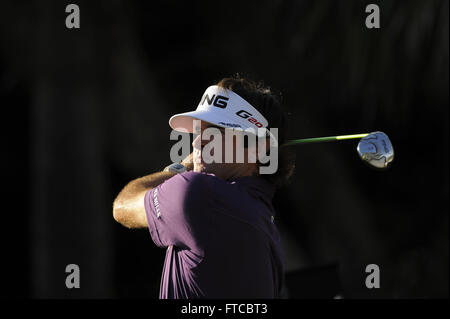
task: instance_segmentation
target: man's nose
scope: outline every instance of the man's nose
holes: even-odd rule
[[[194,140],[192,143],[192,146],[196,149],[202,150],[201,149],[204,145],[208,143],[208,141],[206,140],[202,140],[201,138],[201,134],[199,134]]]

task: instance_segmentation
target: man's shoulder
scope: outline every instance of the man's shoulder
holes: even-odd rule
[[[208,173],[189,171],[188,171],[175,175],[177,176],[190,181],[199,181],[204,180],[202,181],[210,180],[214,180],[212,181],[219,180],[213,173]]]
[[[206,187],[210,187],[214,185],[221,184],[221,180],[212,173],[203,173],[191,171],[187,171],[176,175],[172,178],[178,183],[186,184],[187,186]]]
[[[243,210],[251,210],[249,206],[254,207],[256,199],[248,193],[248,189],[240,182],[231,182],[223,180],[212,173],[204,173],[189,171],[175,175],[160,185],[160,191],[167,196],[163,196],[168,200],[173,201],[181,200],[185,207],[190,205],[185,205],[195,203],[195,207],[204,206],[208,206],[210,209],[215,206],[219,206],[224,209],[232,210],[237,213]]]
[[[170,193],[174,192],[180,194],[199,195],[204,196],[207,194],[212,194],[219,188],[223,187],[226,183],[222,180],[217,177],[213,174],[209,173],[202,173],[189,171],[178,174],[175,175],[160,185],[162,192],[166,191]]]

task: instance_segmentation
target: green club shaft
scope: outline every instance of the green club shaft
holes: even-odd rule
[[[290,140],[283,144],[282,146],[289,146],[301,144],[317,143],[337,141],[351,139],[360,139],[365,137],[370,134],[368,133],[364,133],[362,134],[342,135],[325,137],[307,138],[302,139]]]

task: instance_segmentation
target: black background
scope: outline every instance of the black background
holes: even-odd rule
[[[2,213],[1,296],[5,298],[123,298],[140,297],[157,298],[164,251],[154,246],[147,230],[127,230],[112,219],[112,202],[119,191],[131,179],[160,170],[170,162],[170,148],[168,118],[175,113],[193,110],[205,88],[224,77],[240,72],[254,80],[261,80],[283,94],[284,105],[292,114],[289,137],[294,138],[360,133],[379,130],[389,134],[397,156],[391,169],[385,172],[372,171],[357,158],[355,141],[297,147],[297,168],[290,184],[278,192],[274,200],[278,213],[277,222],[285,242],[288,270],[301,271],[333,264],[339,275],[340,293],[346,298],[419,298],[448,297],[448,11],[448,1],[231,1],[223,2],[117,1],[76,1],[81,11],[81,29],[66,29],[65,24],[67,1],[2,1],[0,13],[0,88],[2,154]],[[370,290],[365,287],[365,266],[372,263],[380,265],[382,288]],[[77,263],[81,270],[81,289],[68,290],[65,286],[65,265]],[[378,3],[381,13],[381,29],[367,29],[365,7],[370,3]],[[330,282],[318,276],[317,282],[298,287],[304,296],[326,289]]]

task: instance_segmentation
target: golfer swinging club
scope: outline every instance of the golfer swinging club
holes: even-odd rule
[[[275,212],[271,202],[276,189],[287,181],[294,169],[293,159],[285,158],[281,149],[278,154],[278,168],[273,174],[260,174],[262,164],[259,157],[256,161],[249,161],[249,143],[244,144],[245,160],[230,163],[223,160],[210,163],[202,155],[202,150],[210,141],[202,139],[201,133],[194,140],[192,144],[194,151],[180,163],[171,164],[163,170],[131,181],[120,193],[114,201],[113,214],[116,221],[129,228],[149,228],[151,238],[156,245],[167,249],[161,280],[159,297],[163,299],[224,298],[279,298],[283,282],[283,261],[280,237],[274,222]],[[261,137],[268,142],[271,137],[268,128],[278,128],[278,145],[285,141],[286,116],[281,108],[279,99],[267,88],[238,76],[232,78],[226,78],[206,90],[196,111],[178,114],[171,117],[169,124],[173,129],[200,133],[211,127],[224,131],[230,128],[260,128],[267,133]],[[234,148],[239,147],[237,139],[232,142]],[[201,124],[195,128],[193,122]]]

